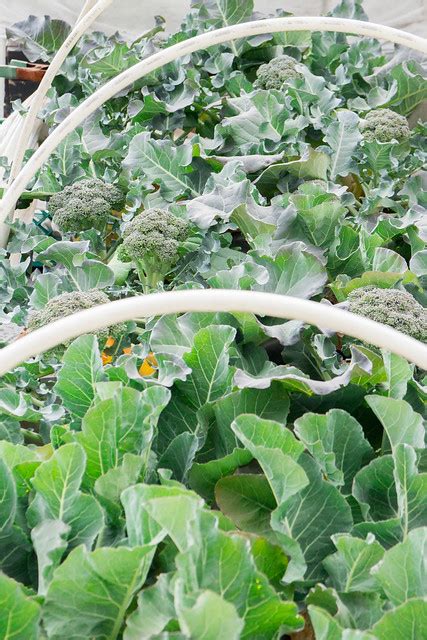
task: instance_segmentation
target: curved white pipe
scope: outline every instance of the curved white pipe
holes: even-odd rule
[[[86,0],[77,18],[76,24],[77,23],[84,17],[85,13],[86,14],[94,7],[97,2],[97,0]]]
[[[187,312],[245,312],[287,319],[301,320],[309,324],[341,333],[356,338],[392,352],[427,370],[427,345],[389,327],[333,306],[297,298],[268,293],[234,290],[208,289],[206,290],[188,290],[158,293],[127,298],[115,301],[73,314],[31,333],[0,350],[0,376],[5,374],[21,363],[28,359],[80,335],[98,330],[105,327],[134,318],[166,315]]]
[[[21,167],[28,141],[39,111],[42,106],[45,96],[66,58],[75,45],[89,27],[97,18],[112,2],[112,0],[98,0],[94,6],[90,8],[93,2],[86,3],[77,22],[53,58],[35,92],[28,111],[23,120],[23,124],[20,132],[9,178],[9,184],[13,182]],[[86,9],[90,9],[87,13],[83,13]],[[14,202],[12,209],[16,206]]]
[[[35,92],[32,94],[28,110],[22,121],[18,139],[12,163],[8,184],[10,186],[20,171],[25,152],[28,147],[29,140],[34,128],[38,113],[42,105],[47,92],[51,86],[52,82],[69,53],[89,27],[106,8],[110,5],[113,0],[87,0],[82,9],[75,25],[55,55]],[[10,227],[0,222],[0,247],[5,247],[9,238]],[[15,201],[11,202],[4,218],[0,218],[0,220],[5,220],[10,213],[15,209],[18,198],[21,193],[19,193]]]
[[[20,195],[34,175],[64,138],[78,126],[107,100],[143,76],[178,58],[196,51],[229,41],[267,33],[286,31],[325,31],[346,33],[387,40],[427,54],[427,40],[415,35],[390,27],[356,20],[327,17],[286,17],[268,19],[238,24],[204,33],[164,49],[134,65],[109,81],[77,107],[49,136],[29,160],[12,183],[0,203],[0,223],[5,220],[9,212]]]

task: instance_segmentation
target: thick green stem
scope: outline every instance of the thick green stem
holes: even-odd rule
[[[24,442],[27,444],[34,444],[38,446],[42,446],[45,444],[41,435],[35,432],[25,429],[21,428],[20,431],[24,438]]]

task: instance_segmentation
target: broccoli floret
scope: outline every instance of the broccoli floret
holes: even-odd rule
[[[108,184],[96,178],[82,180],[64,188],[61,192],[55,194],[50,198],[49,208],[53,215],[53,222],[64,232],[79,232],[93,228],[102,229],[105,225],[112,210],[123,208],[125,200],[123,192],[116,186]]]
[[[367,113],[361,124],[361,130],[364,138],[367,142],[371,142],[375,141],[385,143],[393,141],[402,142],[406,140],[410,137],[410,131],[407,119],[403,116],[389,109],[386,108],[382,109],[376,109]]]
[[[364,287],[353,290],[348,297],[350,311],[389,326],[421,341],[427,341],[427,311],[409,292],[393,289],[383,289],[375,287]]]
[[[254,86],[257,88],[269,90],[281,90],[290,79],[301,77],[301,73],[296,70],[297,61],[293,58],[286,55],[285,55],[274,58],[269,62],[260,66],[256,72],[257,78],[255,81]]]
[[[165,210],[157,209],[149,209],[135,217],[126,227],[123,233],[123,242],[117,255],[121,261],[132,261],[135,265],[140,280],[145,291],[155,288],[173,268],[178,260],[180,244],[186,239],[189,231],[188,223]]]
[[[71,314],[109,302],[109,297],[102,291],[93,289],[88,291],[83,291],[65,292],[49,300],[45,306],[41,309],[32,311],[29,316],[28,321],[28,330],[33,331]],[[96,333],[101,349],[110,335],[116,338],[123,334],[126,330],[126,323],[119,323],[119,324],[99,330]],[[62,349],[57,348],[50,351],[60,353]],[[64,346],[69,346],[69,342]]]

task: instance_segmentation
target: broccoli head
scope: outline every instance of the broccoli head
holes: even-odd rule
[[[28,321],[28,330],[33,331],[69,315],[109,302],[109,297],[102,291],[93,289],[88,291],[83,291],[65,292],[49,300],[45,306],[41,309],[32,311],[29,316]],[[122,323],[99,330],[96,334],[101,347],[103,347],[106,341],[109,336],[118,337],[126,331],[126,323]]]
[[[126,227],[123,233],[123,242],[117,255],[123,262],[132,261],[135,265],[141,282],[145,290],[156,287],[172,269],[178,260],[180,244],[187,238],[189,230],[187,222],[164,210],[158,209],[148,209],[134,218]]]
[[[295,68],[298,63],[295,59],[287,55],[283,55],[275,58],[259,67],[256,74],[257,76],[254,86],[261,89],[272,90],[272,89],[281,90],[288,81],[301,75]]]
[[[427,311],[409,292],[393,289],[383,289],[371,286],[355,289],[348,295],[349,311],[366,317],[389,326],[418,340],[427,341]]]
[[[49,208],[53,215],[53,221],[63,232],[79,232],[93,228],[102,229],[106,224],[113,209],[121,209],[124,205],[125,197],[122,191],[116,186],[108,184],[96,178],[82,180],[64,188],[61,192],[54,194],[49,201]]]
[[[367,142],[371,142],[375,141],[385,143],[394,141],[401,142],[407,140],[410,136],[410,131],[407,119],[403,116],[389,109],[386,108],[382,109],[376,109],[367,113],[361,125],[361,130],[364,138]]]

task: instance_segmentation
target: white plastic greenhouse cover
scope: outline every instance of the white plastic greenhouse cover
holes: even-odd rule
[[[170,33],[179,30],[182,19],[190,7],[190,0],[157,0],[151,3],[144,0],[116,0],[95,23],[95,29],[111,33],[117,30],[130,37],[134,37],[153,25],[154,15],[162,15],[166,20],[166,28]],[[422,35],[426,32],[427,0],[401,0],[395,3],[386,2],[382,0],[364,0],[363,6],[371,21],[376,22]],[[0,0],[0,27],[6,27],[25,18],[30,14],[39,15],[49,15],[54,18],[60,18],[74,25],[81,8],[82,0]],[[290,12],[298,16],[325,14],[338,4],[338,0],[254,0],[255,10],[264,14],[272,13],[279,8]]]
[[[92,332],[127,320],[187,312],[244,312],[302,321],[320,328],[332,330],[361,340],[401,356],[427,371],[427,345],[389,327],[331,305],[277,294],[249,291],[213,289],[164,292],[138,296],[118,300],[70,315],[33,332],[0,350],[0,377],[28,359],[80,335]]]
[[[14,208],[17,200],[28,183],[64,138],[78,126],[107,100],[143,76],[185,55],[219,44],[256,35],[286,31],[311,31],[338,32],[365,36],[395,43],[426,54],[427,50],[427,39],[406,32],[382,25],[363,21],[329,17],[283,17],[259,20],[236,24],[219,29],[206,32],[163,49],[134,65],[113,78],[76,107],[53,131],[35,153],[31,157],[5,192],[0,203],[0,228]]]

